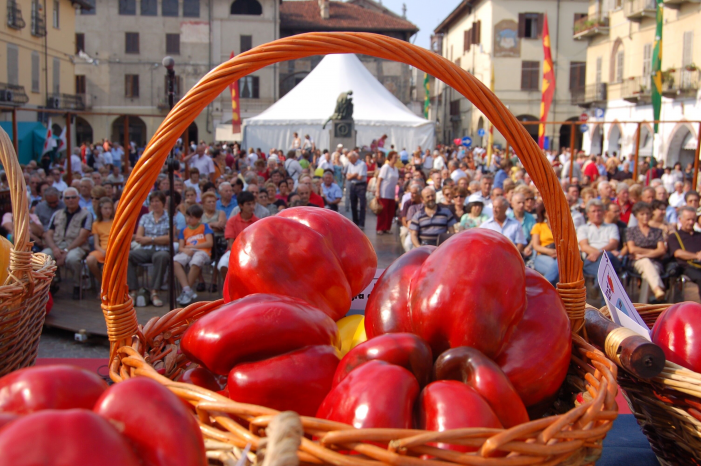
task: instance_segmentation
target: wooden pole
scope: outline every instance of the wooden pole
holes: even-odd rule
[[[695,155],[694,165],[693,180],[692,189],[696,191],[698,175],[699,167],[699,160],[701,149],[701,123],[699,123],[699,130],[697,133],[697,145]]]
[[[641,135],[642,123],[639,122],[637,130],[635,147],[634,160],[634,164],[633,179],[636,184],[638,180],[639,164],[639,150]]]
[[[12,139],[15,152],[19,158],[18,135],[17,112],[18,111],[14,107],[12,110]]]
[[[570,126],[571,133],[570,142],[570,156],[571,160],[569,174],[569,183],[572,184],[573,173],[573,169],[575,157],[575,132],[577,128],[575,122],[572,122]]]
[[[129,163],[127,150],[130,146],[129,135],[129,116],[124,114],[124,142],[125,162],[123,165],[123,171],[124,175],[128,175],[128,167]]]

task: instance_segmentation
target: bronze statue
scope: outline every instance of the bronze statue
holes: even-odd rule
[[[334,113],[324,124],[322,128],[324,130],[329,121],[334,120],[352,120],[353,110],[353,105],[352,98],[353,90],[341,93],[338,97]]]

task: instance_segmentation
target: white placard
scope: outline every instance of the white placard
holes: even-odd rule
[[[375,275],[373,279],[369,285],[359,294],[352,299],[350,310],[346,315],[364,315],[364,313],[368,298],[374,287],[377,281],[384,271],[386,269],[376,269]]]
[[[603,253],[601,259],[597,275],[600,288],[614,322],[631,330],[650,340],[650,331],[627,295],[609,259],[607,254]]]

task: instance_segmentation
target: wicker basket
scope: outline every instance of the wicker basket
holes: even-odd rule
[[[624,370],[618,371],[618,381],[630,408],[658,459],[663,466],[701,465],[701,374],[697,373],[667,360],[661,375],[652,379],[641,379]],[[636,308],[647,325],[652,328],[658,316],[672,304],[653,305],[635,304]],[[600,312],[610,318],[609,308],[605,306]],[[614,355],[608,355],[612,360],[617,361]]]
[[[0,161],[5,169],[10,189],[14,226],[14,247],[11,252],[10,258],[9,277],[0,288],[0,377],[21,368],[33,365],[36,358],[39,339],[44,321],[50,285],[56,270],[55,261],[45,254],[32,254],[29,229],[29,208],[25,180],[17,159],[11,140],[5,131],[0,128]]]
[[[359,53],[407,63],[433,75],[465,96],[492,121],[497,129],[517,151],[526,169],[542,193],[547,210],[556,213],[550,216],[558,254],[561,283],[558,289],[570,317],[573,331],[579,331],[583,325],[585,294],[582,266],[568,204],[552,169],[533,139],[496,96],[470,74],[438,55],[409,43],[379,35],[359,33],[310,33],[287,38],[254,48],[215,68],[181,99],[156,132],[127,182],[110,235],[101,296],[111,347],[110,377],[116,382],[139,375],[156,379],[196,407],[205,438],[240,448],[250,444],[255,452],[260,446],[265,428],[277,412],[268,408],[242,404],[195,386],[172,381],[188,362],[175,346],[181,335],[192,322],[221,305],[222,301],[193,304],[184,309],[177,309],[140,327],[125,284],[129,247],[138,212],[176,140],[202,110],[232,82],[263,67],[285,60],[335,53]],[[348,425],[311,418],[301,418],[304,431],[313,437],[303,438],[297,455],[302,462],[315,464],[420,465],[473,464],[478,465],[591,464],[599,457],[603,440],[617,414],[616,365],[581,338],[573,334],[573,357],[568,378],[574,393],[585,392],[582,404],[568,411],[508,429],[463,429],[439,433],[414,430],[380,429],[356,429]],[[479,447],[478,453],[462,454],[428,445],[447,440],[453,443]],[[225,414],[234,414],[250,423],[250,428],[244,428]],[[509,453],[508,457],[493,457],[496,450]],[[386,449],[363,441],[387,443]],[[419,459],[421,455],[430,455],[434,460]],[[353,457],[342,454],[354,449]]]

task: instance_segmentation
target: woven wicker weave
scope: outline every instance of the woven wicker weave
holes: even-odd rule
[[[658,459],[663,466],[701,465],[701,375],[667,360],[661,375],[652,379],[641,379],[624,370],[618,371],[618,382],[631,410],[649,441]],[[673,304],[652,305],[634,304],[649,328],[653,327],[658,316]],[[611,317],[607,306],[600,310],[606,317]],[[615,355],[609,355],[610,359],[616,361]]]
[[[9,276],[5,283],[0,286],[0,377],[15,370],[32,365],[36,358],[39,339],[44,321],[50,285],[56,270],[55,261],[45,254],[32,254],[29,229],[29,210],[26,184],[11,141],[6,132],[0,129],[0,161],[5,169],[10,189],[14,227],[14,248],[11,252]]]
[[[255,452],[264,428],[276,412],[268,408],[241,404],[201,388],[172,381],[189,361],[173,350],[181,335],[193,321],[218,307],[223,302],[197,303],[152,320],[142,328],[137,325],[136,315],[125,284],[129,247],[138,212],[176,140],[204,108],[232,82],[263,67],[282,61],[332,53],[359,53],[407,63],[433,75],[465,96],[488,118],[516,151],[543,196],[547,210],[554,213],[550,218],[558,255],[562,284],[557,287],[571,320],[573,330],[578,331],[584,322],[585,290],[576,236],[568,205],[552,168],[528,133],[496,96],[470,74],[438,55],[409,43],[379,35],[358,33],[310,33],[287,38],[254,48],[215,68],[181,99],[156,132],[127,182],[111,231],[103,278],[102,303],[111,343],[110,375],[115,382],[137,375],[153,377],[196,406],[204,435],[208,439],[241,448],[250,443]],[[573,335],[573,356],[568,379],[575,392],[585,392],[583,404],[562,414],[534,421],[509,429],[463,429],[441,433],[412,430],[380,429],[355,429],[351,426],[312,418],[301,418],[305,432],[319,438],[318,442],[303,438],[299,453],[300,461],[311,464],[422,465],[471,464],[477,465],[590,464],[600,456],[601,443],[617,414],[616,395],[616,365],[578,336]],[[478,453],[462,454],[429,446],[434,442],[447,440],[456,444],[471,445],[480,448]],[[230,413],[250,422],[250,429],[245,428],[224,414]],[[361,441],[388,443],[387,449]],[[509,457],[492,457],[497,450],[508,453]],[[429,455],[442,461],[419,459],[419,455]],[[164,378],[152,367],[153,363],[165,372]],[[353,457],[338,453],[354,449]]]

